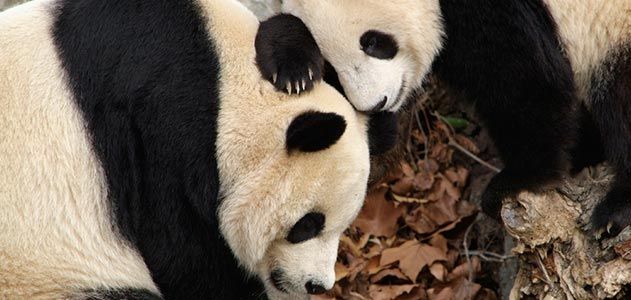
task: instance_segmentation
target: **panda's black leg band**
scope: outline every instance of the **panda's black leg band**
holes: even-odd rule
[[[615,234],[631,224],[631,64],[619,63],[614,53],[609,61],[604,64],[602,69],[608,72],[597,72],[597,74],[606,74],[606,78],[597,77],[592,84],[592,111],[594,121],[600,131],[605,150],[606,157],[609,163],[616,170],[616,179],[610,190],[602,202],[597,205],[592,214],[592,224],[595,229],[603,229],[610,225],[609,233]]]
[[[602,229],[606,229],[608,233],[613,235],[618,233],[627,226],[631,225],[631,188],[629,184],[630,177],[618,178],[606,196],[594,209],[592,215],[592,222],[593,228],[597,230]]]
[[[319,48],[307,27],[299,18],[286,14],[279,14],[261,23],[255,40],[256,56],[256,63],[263,77],[274,85],[277,90],[290,94],[298,94],[313,89],[315,83],[322,79],[324,66],[324,60]]]
[[[579,112],[579,121],[580,127],[577,141],[574,148],[571,149],[572,162],[571,173],[574,175],[578,173],[587,167],[593,166],[604,161],[606,159],[601,135],[593,119],[591,114],[587,109],[585,105],[581,105]]]
[[[573,99],[569,97],[563,98],[563,93],[557,90],[549,90],[547,94],[536,94],[525,92],[516,96],[522,98],[513,100],[505,105],[499,105],[495,103],[478,103],[478,111],[486,125],[505,166],[503,170],[492,179],[483,194],[481,205],[485,213],[492,217],[498,218],[502,203],[505,197],[514,196],[520,191],[541,192],[554,187],[569,170],[570,166],[570,151],[575,140],[577,125],[577,116],[574,112],[574,106]]]
[[[500,214],[503,202],[506,198],[516,196],[520,191],[542,192],[554,185],[560,178],[560,174],[554,170],[553,173],[539,173],[524,170],[518,171],[506,168],[494,176],[486,188],[481,198],[481,207],[484,213],[497,220],[500,220]]]

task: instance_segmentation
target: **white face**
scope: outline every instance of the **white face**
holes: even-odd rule
[[[222,194],[222,201],[218,211],[222,233],[239,262],[249,271],[257,275],[264,283],[270,299],[297,299],[307,297],[307,293],[332,289],[335,278],[334,265],[337,257],[338,241],[342,233],[352,222],[363,205],[369,170],[369,157],[365,117],[360,115],[329,85],[318,85],[312,92],[295,99],[283,99],[278,108],[261,112],[242,124],[232,123],[243,127],[224,131],[233,138],[222,136],[224,142],[217,143],[228,148],[218,151]],[[296,116],[307,111],[329,111],[344,117],[346,127],[338,140],[328,148],[318,151],[305,152],[297,150],[287,151],[285,141],[289,125]],[[320,124],[313,126],[312,140],[317,138],[327,127]]]
[[[324,56],[336,70],[341,83],[349,100],[358,111],[382,110],[395,111],[407,100],[411,92],[420,88],[442,43],[443,30],[438,0],[283,0],[282,11],[296,16],[303,20],[312,33]]]

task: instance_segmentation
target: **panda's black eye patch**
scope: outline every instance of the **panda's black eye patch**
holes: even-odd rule
[[[369,30],[362,35],[360,39],[360,43],[361,49],[368,55],[380,59],[391,59],[397,55],[398,49],[398,45],[396,41],[392,35],[377,31],[373,30]]]
[[[325,218],[324,214],[312,212],[305,215],[297,222],[294,225],[291,229],[286,239],[288,241],[293,244],[300,243],[306,241],[315,237],[324,229]]]

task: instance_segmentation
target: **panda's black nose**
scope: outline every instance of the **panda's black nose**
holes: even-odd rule
[[[306,291],[309,292],[307,293],[313,295],[322,294],[326,292],[326,290],[322,285],[314,283],[315,282],[309,281],[305,284]]]

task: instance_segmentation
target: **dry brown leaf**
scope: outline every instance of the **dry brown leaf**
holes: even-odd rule
[[[452,199],[457,200],[460,198],[460,192],[459,188],[455,186],[446,178],[441,174],[439,174],[436,179],[435,183],[429,192],[428,199],[434,201],[445,197],[446,195]]]
[[[336,262],[335,266],[336,282],[348,276],[349,272],[349,269],[343,264],[339,262]]]
[[[310,296],[310,300],[333,300],[337,299],[335,297],[328,294],[323,294],[319,295],[312,295]]]
[[[453,151],[452,147],[451,149],[447,144],[441,143],[443,144],[437,144],[432,147],[429,156],[437,161],[441,163],[448,163],[452,161]]]
[[[403,174],[403,176],[408,177],[414,177],[415,173],[411,166],[406,162],[404,162],[404,161],[400,163],[400,169]]]
[[[454,294],[454,298],[456,299],[469,300],[473,299],[478,292],[482,288],[479,284],[469,281],[465,278],[461,277],[450,283],[450,287],[452,287]]]
[[[391,187],[392,192],[399,195],[407,195],[413,192],[415,187],[415,178],[413,177],[403,177],[395,182]]]
[[[451,168],[445,171],[444,174],[447,179],[452,182],[455,186],[460,187],[464,187],[468,178],[469,171],[465,168],[461,166],[460,166],[456,168]]]
[[[409,164],[405,162],[401,162],[400,167],[398,172],[398,179],[392,186],[392,191],[399,195],[406,195],[410,193],[414,190],[415,186],[415,182],[414,180],[415,176],[415,172]]]
[[[448,250],[447,254],[447,258],[446,267],[451,270],[452,269],[453,269],[460,256],[460,255],[459,251],[453,250]]]
[[[395,235],[398,228],[397,221],[404,211],[404,207],[397,207],[391,202],[386,200],[385,196],[387,191],[386,187],[381,187],[370,193],[366,198],[364,206],[359,215],[352,225],[358,228],[364,233],[376,236],[382,236],[389,237]]]
[[[426,191],[432,188],[433,185],[435,181],[435,178],[434,173],[422,172],[420,172],[414,176],[414,182],[419,191]]]
[[[429,174],[434,174],[438,172],[440,168],[440,167],[437,161],[433,159],[430,158],[426,160],[419,160],[417,163],[417,167],[419,168],[420,172],[423,172]]]
[[[424,266],[433,264],[435,261],[442,260],[447,260],[445,255],[440,249],[426,244],[422,244],[417,240],[411,240],[406,242],[398,247],[384,250],[382,254],[380,264],[383,266],[389,265],[395,262],[399,261],[399,267],[404,274],[414,282]]]
[[[383,246],[379,243],[380,244],[377,244],[376,243],[370,246],[369,246],[368,250],[364,255],[365,258],[371,258],[380,255],[383,250]]]
[[[456,299],[454,291],[450,287],[446,287],[439,290],[435,288],[431,288],[427,290],[428,298],[429,300],[464,300],[462,299]]]
[[[380,281],[384,278],[390,276],[403,280],[405,280],[409,281],[409,279],[406,275],[402,273],[400,269],[396,268],[391,268],[393,269],[383,269],[373,276],[371,276],[370,280],[372,283],[376,283]]]
[[[407,285],[393,285],[389,286],[375,285],[371,285],[369,289],[370,297],[374,300],[389,300],[394,299],[399,296],[408,293],[413,289],[419,285],[413,284]]]
[[[419,286],[420,287],[415,287],[413,290],[408,293],[397,297],[396,300],[427,300],[427,293],[423,287]]]
[[[406,224],[416,232],[420,234],[426,234],[434,232],[441,226],[458,221],[459,217],[456,211],[455,205],[457,201],[448,197],[441,198],[441,200],[422,205],[405,216],[404,221],[405,219]]]
[[[431,274],[438,280],[441,281],[445,281],[446,273],[447,275],[447,270],[443,264],[438,262],[432,264],[429,269]]]
[[[367,273],[370,275],[376,274],[382,270],[382,266],[380,264],[380,257],[376,256],[371,258],[370,258],[366,268]]]
[[[358,244],[353,241],[350,237],[346,235],[342,235],[340,239],[340,248],[344,249],[351,253],[354,257],[359,257],[362,255],[362,251]]]
[[[431,245],[440,249],[445,253],[447,253],[448,248],[447,241],[443,236],[439,234],[434,234],[436,235],[433,235],[429,242],[430,244]]]
[[[474,256],[470,258],[471,264],[471,268],[466,261],[453,269],[449,275],[448,273],[447,280],[452,281],[458,278],[468,278],[470,273],[476,274],[480,272],[481,268],[481,264],[479,258]]]
[[[347,255],[347,259],[349,260],[348,275],[349,281],[353,281],[360,272],[364,270],[368,263],[368,260],[365,259],[360,257],[361,258],[356,258],[349,255]]]

